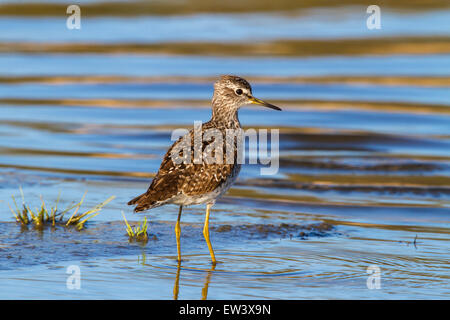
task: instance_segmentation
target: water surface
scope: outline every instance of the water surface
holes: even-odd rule
[[[400,1],[383,8],[383,28],[379,32],[366,30],[364,4],[349,1],[338,7],[317,7],[309,2],[285,4],[282,8],[272,8],[268,2],[253,3],[254,13],[244,5],[231,3],[221,9],[191,1],[189,6],[117,1],[105,15],[106,1],[81,1],[87,13],[80,31],[65,29],[65,16],[56,14],[65,4],[57,0],[42,5],[32,0],[33,5],[0,1],[1,30],[0,51],[0,298],[17,299],[448,299],[450,291],[450,94],[450,51],[448,47],[448,5],[444,2],[425,2],[413,8]],[[212,83],[221,74],[238,74],[251,80],[254,95],[283,107],[283,113],[247,106],[239,112],[244,128],[280,129],[280,169],[274,176],[261,176],[261,165],[244,165],[238,182],[213,208],[211,219],[211,239],[219,263],[213,268],[202,234],[204,207],[196,206],[185,209],[182,218],[182,264],[177,265],[174,227],[179,208],[167,205],[136,216],[125,203],[146,189],[170,143],[172,129],[192,127],[195,120],[209,120]],[[15,223],[8,208],[13,194],[20,200],[20,185],[30,206],[40,206],[40,194],[48,204],[55,201],[61,191],[61,208],[87,195],[83,208],[90,208],[114,194],[116,198],[81,231],[61,228],[43,230],[23,229]],[[150,241],[145,245],[128,242],[121,212],[134,224],[146,216],[150,222]],[[81,271],[81,290],[67,289],[67,266],[78,265]],[[381,268],[381,289],[367,289],[368,266]],[[214,48],[219,42],[227,50],[219,55]],[[271,25],[265,29],[261,21]]]

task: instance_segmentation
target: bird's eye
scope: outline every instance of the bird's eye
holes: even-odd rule
[[[238,95],[240,95],[244,92],[243,91],[242,89],[238,89],[234,92]]]

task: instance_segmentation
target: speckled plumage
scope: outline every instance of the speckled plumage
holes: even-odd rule
[[[165,155],[160,167],[147,192],[135,198],[127,204],[136,205],[135,212],[142,211],[170,203],[180,205],[188,205],[208,203],[214,203],[215,199],[225,193],[236,179],[242,166],[236,162],[237,145],[235,148],[235,160],[233,164],[221,163],[206,164],[208,163],[195,164],[191,161],[187,164],[175,164],[171,157],[171,151],[182,141],[181,137],[171,147]],[[214,85],[215,90],[212,101],[212,119],[201,126],[203,131],[214,128],[219,130],[225,138],[226,129],[237,129],[241,128],[237,113],[240,106],[246,102],[235,95],[235,89],[246,89],[251,95],[251,86],[246,80],[235,76],[222,76]],[[193,141],[194,128],[188,134],[191,141]],[[203,141],[203,151],[209,143]],[[224,143],[223,156],[226,152]],[[192,159],[194,155],[193,149],[191,153]]]
[[[238,160],[238,152],[242,149],[237,146],[242,140],[235,137],[232,142],[227,137],[228,129],[242,130],[238,117],[238,110],[243,105],[252,103],[262,105],[277,110],[281,109],[268,103],[253,97],[250,84],[243,78],[227,75],[220,78],[214,85],[214,92],[212,100],[212,119],[201,126],[202,138],[200,143],[195,144],[196,132],[195,128],[176,141],[167,152],[154,179],[145,193],[131,200],[128,204],[135,205],[134,211],[138,212],[168,204],[175,204],[180,206],[175,232],[177,240],[178,262],[181,263],[180,242],[180,220],[183,206],[199,204],[206,204],[206,213],[203,233],[208,246],[213,264],[217,263],[214,254],[209,237],[209,223],[210,207],[215,203],[216,199],[226,192],[235,181],[241,169],[241,165]],[[216,161],[201,161],[196,163],[195,153],[196,145],[201,147],[201,155],[205,153]],[[221,143],[214,143],[219,137],[213,134],[206,139],[207,133],[212,131],[221,133]],[[190,157],[190,161],[174,161],[173,156],[175,154],[186,160]],[[229,150],[233,151],[230,158]],[[187,144],[189,149],[183,148]],[[222,161],[217,161],[218,157]]]
[[[173,161],[171,155],[172,150],[182,141],[183,137],[173,144],[164,157],[160,167],[147,192],[130,201],[129,205],[136,204],[135,211],[137,212],[157,207],[169,203],[186,206],[195,204],[212,203],[229,188],[236,178],[240,170],[241,165],[236,163],[235,160],[233,164],[221,163],[207,163],[195,164],[193,160],[194,154],[192,142],[191,163],[182,163],[178,164]],[[225,134],[225,127],[217,127],[215,122],[212,120],[202,125],[203,130],[214,128],[218,129]],[[188,133],[189,140],[193,141],[194,129]],[[208,143],[204,142],[202,146],[203,151],[207,147]],[[223,156],[227,152],[223,150]]]

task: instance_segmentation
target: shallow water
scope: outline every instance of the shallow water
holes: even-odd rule
[[[448,35],[449,9],[443,4],[423,9],[385,8],[383,29],[378,33],[365,29],[364,6],[329,8],[300,7],[289,13],[261,8],[261,12],[208,12],[202,9],[192,15],[175,10],[173,14],[124,16],[115,13],[86,17],[81,31],[66,30],[64,17],[49,17],[37,11],[13,15],[6,13],[8,1],[1,1],[0,31],[14,25],[13,31],[0,33],[0,298],[53,299],[89,298],[148,299],[448,299],[450,292],[450,52],[439,42]],[[145,245],[128,242],[121,212],[134,224],[145,216],[133,214],[126,202],[146,189],[171,141],[172,129],[192,127],[195,120],[207,121],[210,116],[209,102],[214,79],[224,73],[243,75],[252,82],[254,95],[283,107],[283,113],[246,106],[239,113],[244,128],[280,129],[280,169],[275,176],[260,176],[261,165],[244,165],[237,183],[213,208],[211,219],[211,238],[219,263],[213,268],[202,234],[204,207],[196,206],[185,209],[182,218],[182,264],[177,266],[174,227],[179,209],[174,206],[159,207],[145,213],[150,222],[150,241]],[[117,197],[80,232],[68,229],[25,230],[15,223],[7,205],[12,205],[11,194],[20,199],[19,185],[32,207],[41,205],[40,194],[48,204],[55,201],[61,191],[60,207],[68,206],[88,191],[84,207],[91,207],[113,195]],[[320,39],[329,54],[282,53],[274,42],[285,39]],[[250,39],[267,43],[269,51],[255,57],[231,51],[219,56],[208,50],[208,42],[246,45]],[[356,54],[346,40],[373,38],[386,42],[386,52],[379,54],[371,48]],[[116,48],[101,48],[101,44],[112,44],[123,50],[127,44],[164,44],[160,52],[149,46],[145,52],[115,52]],[[69,265],[79,265],[81,272],[81,290],[69,290],[66,285]],[[399,53],[389,42],[388,37],[426,37],[413,48],[404,45]],[[368,266],[380,268],[381,289],[368,289]],[[173,54],[172,49],[181,42],[201,43],[199,51]],[[257,20],[273,21],[270,31],[264,32]],[[101,1],[82,1],[93,9]],[[136,32],[164,27],[164,32]],[[49,12],[62,1],[50,1]],[[213,28],[228,30],[216,37]],[[348,52],[338,51],[340,40]],[[82,47],[82,43],[92,43],[94,47]],[[47,51],[36,52],[42,44]]]

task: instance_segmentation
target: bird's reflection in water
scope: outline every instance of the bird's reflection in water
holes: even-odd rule
[[[210,269],[207,273],[205,279],[204,285],[202,289],[202,300],[206,300],[207,298],[208,290],[211,279],[212,273],[215,269],[215,265],[213,264]],[[180,276],[181,264],[179,261],[177,265],[177,270],[176,274],[174,287],[173,292],[173,296],[174,300],[178,300],[179,290],[179,284]]]
[[[178,299],[179,289],[179,281],[180,275],[181,263],[182,262],[178,261],[175,282],[173,290],[173,299],[176,300]]]
[[[202,289],[202,300],[206,300],[207,298],[208,290],[211,279],[212,273],[215,269],[216,264],[212,264],[211,267],[211,268],[208,272],[205,278],[205,280],[204,285]]]

